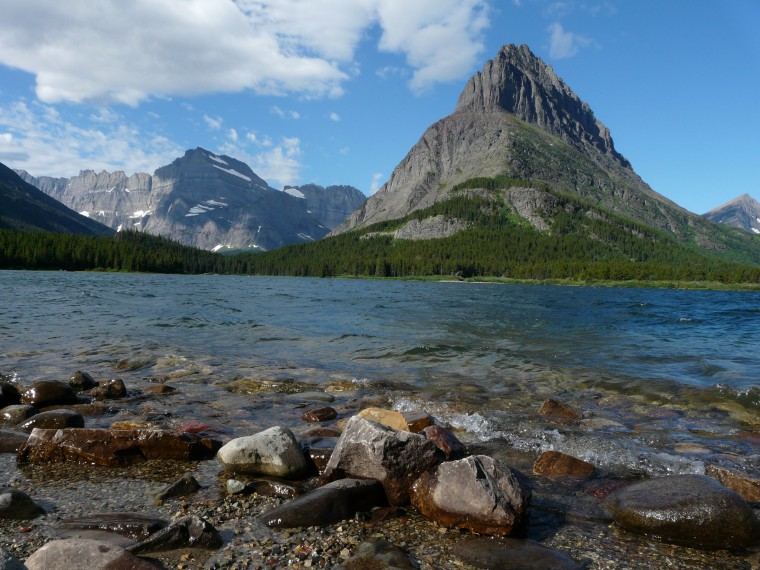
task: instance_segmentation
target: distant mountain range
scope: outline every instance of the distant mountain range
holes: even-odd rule
[[[23,179],[72,209],[115,230],[135,229],[170,238],[184,244],[211,250],[271,250],[285,245],[321,239],[366,199],[356,188],[348,186],[333,186],[326,188],[312,184],[300,187],[288,187],[284,192],[274,189],[252,171],[247,164],[226,155],[217,155],[200,147],[189,151],[170,164],[157,169],[154,174],[140,173],[128,176],[123,172],[110,173],[87,170],[72,178],[35,177],[24,171],[17,172]]]
[[[736,227],[753,234],[760,234],[760,203],[748,194],[744,194],[702,215],[711,221]]]
[[[13,170],[0,163],[0,228],[24,231],[42,231],[88,235],[105,236],[113,234],[113,230],[70,209],[23,180]]]

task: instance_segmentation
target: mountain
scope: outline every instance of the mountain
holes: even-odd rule
[[[364,203],[366,196],[354,187],[345,185],[334,185],[325,187],[314,184],[307,184],[300,186],[285,186],[284,191],[292,196],[306,200],[307,209],[317,218],[319,223],[331,230],[335,228],[343,222],[345,218]]]
[[[733,258],[760,263],[760,252],[757,245],[686,210],[652,190],[634,171],[629,162],[616,150],[608,128],[595,117],[591,109],[542,61],[525,46],[510,45],[501,48],[495,57],[468,81],[452,114],[430,126],[393,172],[385,185],[331,234],[335,235],[380,222],[397,219],[451,198],[458,185],[475,178],[503,176],[545,184],[553,190],[579,197],[587,203],[670,233],[683,243]],[[514,191],[505,197],[512,212],[547,229],[547,219],[539,223],[540,213],[532,215],[549,198],[543,193]]]
[[[219,156],[201,148],[188,151],[170,164],[157,169],[153,175],[140,173],[128,176],[123,172],[110,173],[87,170],[72,178],[34,177],[23,171],[19,173],[24,179],[70,207],[117,230],[130,228],[168,237],[184,244],[207,249],[274,249],[283,245],[320,239],[334,226],[356,207],[358,201],[348,187],[310,188],[302,192],[292,189],[287,192],[276,190],[255,174],[247,164],[225,155]],[[329,220],[332,225],[321,222],[323,218]],[[304,194],[304,199],[294,194]]]
[[[736,227],[748,232],[756,234],[760,234],[760,202],[759,202],[747,194],[744,194],[702,215],[711,221]]]
[[[39,231],[100,236],[112,235],[113,230],[99,223],[82,216],[23,180],[13,170],[0,163],[0,228],[27,231]]]

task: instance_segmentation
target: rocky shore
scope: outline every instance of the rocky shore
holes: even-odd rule
[[[486,568],[760,568],[760,480],[753,474],[709,464],[704,474],[675,474],[646,479],[635,473],[616,473],[594,463],[559,451],[536,452],[517,449],[504,440],[468,441],[467,435],[422,410],[388,410],[377,393],[361,398],[350,392],[295,389],[286,393],[249,384],[249,395],[262,409],[277,402],[280,422],[259,429],[231,428],[229,417],[168,417],[175,388],[161,382],[133,388],[116,378],[98,382],[86,372],[76,372],[66,381],[40,381],[24,385],[7,377],[0,382],[0,472],[5,481],[0,491],[0,569],[65,567],[70,568],[388,568],[461,569]],[[536,402],[534,414],[558,428],[583,429],[584,413],[555,397]],[[751,424],[748,437],[760,439]]]

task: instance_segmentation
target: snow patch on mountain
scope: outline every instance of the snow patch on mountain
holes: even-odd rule
[[[214,200],[207,200],[196,205],[191,208],[185,217],[190,217],[195,216],[213,211],[219,207],[227,207],[228,204]]]
[[[208,156],[210,159],[226,166],[228,165],[228,163],[220,157],[216,155],[209,153]]]
[[[305,199],[305,195],[299,190],[295,188],[289,187],[282,190],[286,193],[297,198]]]
[[[236,176],[249,182],[253,181],[252,180],[251,178],[231,168],[224,168],[215,164],[213,166],[218,169],[228,173]]]

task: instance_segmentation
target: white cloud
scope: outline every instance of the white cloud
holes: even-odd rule
[[[224,120],[220,117],[211,117],[207,114],[203,114],[203,119],[207,125],[211,130],[219,130]]]
[[[312,0],[99,0],[95,5],[89,0],[26,0],[22,2],[5,2],[0,20],[0,63],[35,75],[37,99],[46,103],[69,102],[121,103],[134,106],[151,97],[188,96],[206,93],[251,91],[261,94],[297,93],[305,97],[331,97],[343,94],[343,84],[356,74],[355,56],[359,45],[375,27],[380,29],[379,49],[404,55],[413,72],[410,87],[419,92],[438,82],[458,79],[470,71],[483,49],[482,30],[488,25],[487,0]]]
[[[339,114],[335,112],[331,112],[329,116],[329,119],[333,121],[338,122],[342,119],[341,118]]]
[[[276,144],[267,137],[262,140],[270,141],[268,146],[260,146],[258,137],[254,135],[253,141],[249,135],[245,139],[266,150],[251,153],[247,147],[239,142],[229,140],[218,149],[220,153],[234,157],[248,164],[254,172],[275,188],[280,188],[286,185],[297,185],[301,183],[301,171],[302,167],[301,160],[302,154],[300,138],[292,137],[282,137]]]
[[[373,173],[372,180],[370,186],[369,194],[371,195],[375,193],[380,187],[382,185],[383,175],[382,173]]]
[[[592,40],[580,35],[565,31],[560,23],[556,22],[547,27],[550,34],[550,44],[549,51],[550,57],[557,59],[570,58],[577,54],[580,48],[593,44]]]
[[[238,140],[238,134],[236,130],[237,129],[232,128],[228,130],[228,136],[229,140],[233,142],[237,142]]]

